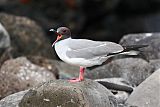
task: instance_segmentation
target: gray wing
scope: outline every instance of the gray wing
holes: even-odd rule
[[[71,40],[68,44],[69,48],[66,53],[66,56],[70,58],[80,58],[91,59],[97,57],[105,56],[110,53],[114,53],[121,52],[124,50],[122,46],[118,44],[111,42],[106,42],[94,41],[90,40],[78,39],[75,39]]]

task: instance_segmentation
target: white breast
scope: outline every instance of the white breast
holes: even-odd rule
[[[66,62],[67,57],[66,56],[66,52],[68,48],[67,42],[68,44],[68,39],[64,39],[66,40],[62,40],[56,43],[55,46],[55,50],[57,54],[60,59]]]

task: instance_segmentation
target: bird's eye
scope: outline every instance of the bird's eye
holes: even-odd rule
[[[63,30],[63,32],[66,32],[66,30]]]

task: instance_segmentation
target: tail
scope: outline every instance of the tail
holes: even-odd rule
[[[141,58],[149,62],[149,61],[148,57],[144,54],[142,50],[139,49],[143,48],[148,46],[150,45],[131,45],[129,46],[121,46],[125,49],[123,51],[115,53],[109,53],[107,56],[111,55],[113,57],[108,58],[105,62],[104,61],[102,65],[104,65],[110,62],[115,59],[119,59],[131,57],[134,58]],[[97,65],[93,67],[88,68],[90,69],[90,70],[95,68],[101,65]]]
[[[111,55],[116,55],[120,54],[124,55],[128,55],[132,56],[137,55],[141,52],[143,52],[139,49],[149,46],[147,45],[131,45],[129,46],[121,46],[125,49],[123,51],[115,53],[110,53],[106,56]]]

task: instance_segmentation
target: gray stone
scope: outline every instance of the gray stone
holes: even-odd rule
[[[125,79],[130,82],[132,86],[138,85],[150,75],[153,71],[153,69],[151,65],[146,61],[142,59],[138,58],[125,58],[123,59],[117,59],[113,60],[107,64],[104,65],[93,69],[91,71],[87,71],[85,76],[88,78],[93,79],[109,78],[116,77],[120,77]]]
[[[70,82],[65,80],[58,80],[56,81],[50,81],[38,86],[37,87],[30,90],[25,94],[23,98],[19,104],[19,107],[63,107],[61,106],[68,107],[117,107],[117,105],[112,104],[116,102],[111,102],[111,101],[115,100],[112,93],[104,87],[96,82],[95,82],[91,80],[85,80],[81,82],[73,83]]]
[[[0,67],[4,61],[10,58],[10,51],[11,47],[10,49],[11,44],[10,41],[10,37],[8,33],[1,23],[0,24]]]
[[[122,78],[105,78],[101,79],[97,79],[94,81],[96,81],[104,86],[108,89],[120,91],[125,91],[131,93],[133,90],[133,88],[130,83],[126,80]]]
[[[49,71],[43,67],[41,67],[32,63],[24,57],[20,57],[20,58],[8,60],[3,64],[0,70],[0,98],[2,98],[13,93],[27,89],[38,84],[42,82],[45,82],[49,80],[55,79],[55,78],[54,74]]]
[[[133,87],[129,85],[131,84],[130,83],[124,79],[122,78],[105,78],[103,79],[98,79],[94,80],[96,81],[104,86],[108,89],[111,90],[112,94],[113,93],[119,104],[124,104],[124,103],[127,99],[131,92],[133,91]]]
[[[153,65],[154,71],[160,69],[160,59],[153,59],[155,60],[150,60],[150,62],[149,62],[152,67]]]
[[[137,87],[129,97],[126,102],[126,103],[140,107],[160,107],[160,69],[156,71],[149,77]]]
[[[159,59],[160,57],[160,46],[159,48],[160,44],[160,33],[143,33],[139,34],[132,34],[126,35],[121,39],[120,44],[123,45],[144,45],[144,44],[149,46],[140,50],[143,51],[144,54],[150,59]]]
[[[18,105],[21,100],[23,97],[28,91],[29,90],[24,90],[26,91],[21,91],[14,94],[8,96],[4,98],[0,101],[0,107],[20,107]]]
[[[0,24],[0,50],[2,47],[2,49],[10,47],[10,37],[8,33],[5,29],[1,23]]]

